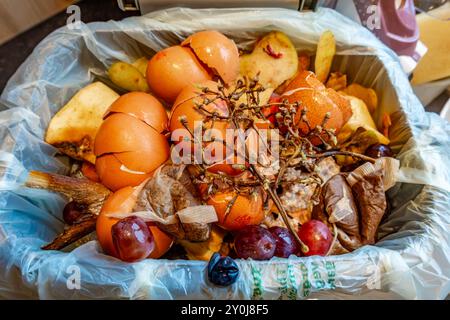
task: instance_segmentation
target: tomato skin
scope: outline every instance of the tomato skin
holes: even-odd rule
[[[222,131],[227,128],[229,123],[224,119],[219,119],[215,121],[210,120],[206,121],[207,117],[211,116],[211,113],[216,113],[220,116],[224,117],[228,117],[228,106],[224,100],[218,99],[211,103],[205,106],[203,106],[204,110],[198,109],[197,104],[201,104],[205,98],[213,100],[215,97],[213,93],[203,94],[201,88],[207,88],[217,93],[218,89],[217,83],[213,81],[205,81],[200,83],[190,85],[185,87],[179,94],[172,107],[169,122],[169,128],[171,132],[175,131],[177,129],[185,129],[185,126],[181,123],[180,118],[184,118],[187,126],[191,132],[194,132],[196,123],[204,126],[205,129],[216,129],[223,133]],[[226,136],[220,137],[225,140]]]
[[[96,171],[101,182],[103,184],[112,191],[116,191],[121,188],[128,186],[136,186],[153,174],[151,173],[167,160],[170,154],[170,146],[165,136],[157,131],[151,126],[136,116],[121,112],[114,111],[104,120],[97,133],[94,145],[94,152],[96,156]],[[126,103],[127,99],[122,104]]]
[[[104,119],[115,113],[123,113],[134,117],[144,122],[154,128],[159,134],[166,130],[168,119],[167,113],[164,107],[155,97],[150,94],[142,92],[130,92],[121,96],[110,106],[105,115]]]
[[[287,100],[289,104],[299,103],[299,107],[294,119],[294,123],[298,124],[301,135],[308,135],[315,127],[322,126],[326,129],[334,130],[336,135],[352,115],[350,103],[348,99],[339,93],[330,88],[326,88],[324,84],[318,80],[313,72],[307,71],[302,71],[288,84],[282,96],[283,101]],[[330,137],[324,132],[321,137],[311,137],[310,140],[314,145],[320,145],[324,139],[326,141]],[[304,115],[308,122],[307,124],[302,117],[302,112],[306,107],[306,112]],[[326,116],[330,117],[324,122]]]
[[[218,174],[221,173],[225,174],[229,176],[234,177],[238,176],[242,174],[247,170],[249,166],[248,162],[235,155],[233,159],[232,163],[227,163],[227,159],[224,160],[216,163],[207,168],[207,171]]]
[[[172,46],[158,52],[149,60],[146,72],[148,85],[159,97],[170,103],[174,102],[177,96],[184,88],[190,84],[196,83],[211,79],[212,75],[204,68],[190,48],[178,46]]]
[[[224,191],[222,192],[218,192],[211,196],[207,201],[208,204],[214,206],[218,217],[218,221],[217,225],[229,231],[239,230],[249,225],[257,225],[261,223],[264,218],[263,203],[261,192],[256,192],[249,195],[238,195],[234,203],[227,214],[227,206],[237,194],[233,191]]]
[[[88,179],[94,182],[99,182],[100,180],[98,175],[96,171],[95,165],[91,164],[90,162],[84,161],[82,165],[81,170],[82,174]]]
[[[274,92],[270,98],[268,103],[272,105],[263,109],[263,114],[266,118],[268,120],[274,125],[278,124],[277,123],[276,117],[276,113],[279,112],[279,106],[275,103],[278,103],[282,101],[280,96],[275,93]]]
[[[189,46],[204,65],[211,67],[212,71],[217,75],[227,84],[235,80],[239,73],[240,66],[239,59],[239,52],[235,43],[220,32],[212,30],[205,30],[193,34],[184,40],[181,44],[183,46]]]
[[[173,238],[164,232],[155,225],[152,223],[147,223],[148,226],[153,235],[154,239],[156,239],[156,244],[155,248],[148,258],[151,259],[157,259],[159,258],[167,252],[171,247],[173,243]]]
[[[215,164],[206,170],[210,171],[208,172],[219,174],[219,173],[223,173],[229,176],[237,176],[241,174],[246,170],[237,168],[231,164],[221,163],[217,163],[219,164]]]
[[[177,144],[177,150],[190,151],[191,155],[195,156],[196,149],[200,147],[198,138],[194,143],[192,136],[193,133],[199,132],[198,125],[202,125],[201,131],[203,134],[201,137],[204,161],[209,167],[208,171],[215,173],[223,172],[231,176],[239,175],[242,171],[234,168],[229,164],[226,163],[227,151],[227,133],[231,134],[229,138],[234,139],[233,132],[228,132],[228,129],[232,129],[232,125],[227,119],[211,119],[211,113],[215,113],[222,117],[228,117],[228,106],[224,100],[217,99],[205,106],[203,111],[196,106],[203,101],[203,97],[198,96],[202,94],[199,87],[203,87],[208,88],[213,91],[218,91],[217,83],[212,81],[207,81],[200,84],[186,87],[179,94],[172,108],[169,123],[169,128],[172,133],[171,140]],[[213,100],[213,94],[206,94],[205,97]]]
[[[124,187],[131,186],[137,186],[141,183],[148,178],[152,176],[152,172],[144,174],[138,174],[127,172],[121,169],[122,163],[117,159],[115,155],[111,154],[107,154],[97,158],[96,163],[96,170],[99,176],[100,182],[104,185],[109,189],[113,191],[117,191]]]
[[[97,220],[96,227],[97,237],[100,244],[106,254],[111,255],[116,257],[118,256],[114,247],[112,239],[111,229],[113,225],[120,220],[116,218],[108,217],[107,214],[115,212],[131,212],[131,211],[135,204],[136,199],[132,200],[132,195],[134,191],[134,187],[126,187],[121,189],[110,195],[104,204]]]

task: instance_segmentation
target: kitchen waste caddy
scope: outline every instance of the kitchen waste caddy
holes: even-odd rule
[[[43,40],[10,80],[1,97],[0,130],[0,298],[83,299],[121,298],[126,299],[232,299],[377,298],[444,299],[450,290],[450,125],[436,115],[427,113],[413,93],[395,54],[372,35],[369,31],[331,10],[321,9],[313,13],[303,13],[282,9],[215,9],[195,10],[176,8],[126,20],[84,24],[58,29]],[[287,34],[298,49],[314,52],[320,35],[329,28],[336,36],[338,51],[331,69],[347,73],[350,80],[375,89],[380,99],[380,106],[374,117],[379,123],[384,112],[391,113],[393,125],[390,130],[392,146],[401,164],[398,182],[388,193],[391,211],[379,227],[377,243],[340,256],[275,258],[264,262],[237,260],[241,273],[237,283],[220,289],[207,281],[206,262],[178,260],[146,260],[136,263],[126,263],[103,254],[97,242],[91,241],[69,252],[45,251],[40,247],[51,241],[63,228],[61,212],[65,202],[61,196],[47,191],[27,189],[21,186],[29,170],[36,170],[66,173],[68,168],[54,156],[58,150],[43,142],[44,133],[51,118],[78,90],[96,79],[107,80],[106,70],[116,60],[131,61],[144,55],[151,56],[157,51],[176,43],[198,30],[215,29],[233,39],[241,49],[249,49],[259,36],[273,30],[279,30]],[[80,278],[80,287],[70,281],[75,274]]]

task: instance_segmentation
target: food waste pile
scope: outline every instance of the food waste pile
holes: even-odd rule
[[[286,35],[278,31],[270,32],[259,39],[251,52],[240,52],[233,40],[215,30],[194,33],[177,45],[163,49],[150,58],[143,57],[132,63],[117,61],[108,68],[109,84],[97,81],[81,89],[53,116],[44,139],[70,160],[70,174],[66,176],[43,172],[31,171],[26,182],[27,187],[51,190],[65,195],[68,201],[62,214],[67,227],[43,250],[69,250],[95,237],[99,242],[104,253],[127,262],[161,258],[172,259],[209,260],[208,273],[211,282],[224,286],[236,281],[239,271],[234,259],[268,260],[275,256],[280,257],[344,254],[377,241],[377,227],[388,211],[385,192],[394,185],[399,165],[389,144],[390,114],[382,114],[381,127],[377,127],[372,116],[378,109],[377,92],[356,83],[349,83],[346,74],[330,72],[336,49],[333,33],[327,30],[320,38],[316,52],[298,51]]]

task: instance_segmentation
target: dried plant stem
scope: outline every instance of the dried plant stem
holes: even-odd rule
[[[27,180],[24,185],[29,188],[50,190],[64,195],[72,201],[85,208],[87,213],[98,215],[103,205],[107,198],[112,192],[100,183],[93,182],[87,179],[80,179],[61,175],[53,173],[47,173],[36,171],[30,171]]]
[[[375,163],[376,159],[360,154],[348,151],[329,151],[318,154],[307,154],[306,156],[310,158],[321,158],[339,155],[355,157],[355,158],[359,158],[362,160],[367,161],[373,163]]]
[[[286,226],[300,247],[302,252],[306,254],[309,250],[309,247],[301,241],[297,233],[293,228],[289,220],[287,213],[284,208],[282,204],[280,199],[274,190],[268,186],[263,177],[261,176],[253,165],[250,165],[250,172],[259,179],[265,190],[269,195],[273,201],[277,208]]]
[[[239,196],[239,192],[238,190],[231,200],[227,205],[224,215],[224,217],[223,221],[225,222],[229,215],[234,204]]]
[[[307,117],[307,110],[306,106],[301,107],[298,102],[291,103],[287,100],[280,102],[267,103],[261,104],[259,94],[265,90],[258,84],[258,75],[253,80],[246,77],[237,83],[233,91],[229,93],[220,81],[216,91],[203,87],[199,96],[204,98],[202,102],[196,105],[197,110],[205,113],[208,120],[214,120],[226,121],[236,129],[254,128],[260,140],[261,135],[254,122],[259,119],[268,120],[263,112],[266,107],[278,106],[275,116],[278,127],[286,129],[283,139],[281,155],[283,162],[274,180],[269,179],[259,172],[255,164],[245,165],[244,167],[253,177],[256,181],[246,182],[252,184],[256,183],[260,185],[275,205],[289,231],[293,236],[303,253],[307,253],[310,249],[301,240],[291,224],[289,217],[276,191],[287,168],[291,166],[291,161],[298,157],[306,163],[310,159],[319,159],[325,157],[340,155],[350,156],[372,162],[376,161],[370,157],[347,151],[341,151],[333,150],[337,142],[334,129],[324,128],[331,116],[328,112],[324,117],[320,125],[312,126]],[[214,176],[206,174],[207,170],[203,165],[203,183],[210,183],[213,179],[218,179],[235,188],[246,187],[223,175],[218,174]],[[218,100],[225,100],[228,110],[227,115],[208,110],[207,106]],[[301,179],[295,182],[304,184],[317,183],[320,177]],[[237,152],[239,157],[250,163],[248,149],[243,156],[236,150],[232,150],[233,154]],[[227,206],[226,217],[237,199],[236,195]],[[314,146],[310,139],[315,139],[321,142],[322,147]],[[220,141],[225,147],[229,148],[224,141]],[[183,125],[187,128],[187,123],[182,121]],[[306,126],[307,132],[302,131]],[[240,99],[244,94],[244,99]],[[337,233],[335,229],[335,238]],[[300,110],[301,114],[297,115]]]
[[[60,250],[80,239],[90,233],[95,231],[97,216],[95,215],[90,215],[89,217],[77,224],[70,226],[66,229],[59,235],[50,243],[42,247],[43,250]]]
[[[211,117],[223,120],[227,120],[230,118],[227,116],[223,116],[221,115],[217,112],[212,112],[206,109],[204,105],[198,105],[197,108],[198,109],[206,113]]]

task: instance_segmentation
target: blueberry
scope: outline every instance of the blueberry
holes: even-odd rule
[[[221,255],[217,252],[216,251],[211,257],[207,267],[208,271],[208,277],[210,277],[211,273],[212,273],[214,268],[219,261],[221,257]]]
[[[208,264],[208,277],[209,281],[216,285],[221,286],[228,286],[234,283],[237,279],[239,275],[239,269],[235,261],[231,258],[227,256],[223,257],[218,253],[215,253],[211,258]]]

